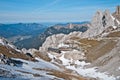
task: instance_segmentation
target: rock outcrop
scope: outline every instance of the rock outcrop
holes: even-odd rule
[[[77,37],[81,36],[81,33],[83,32],[71,32],[71,33],[67,35],[63,34],[58,34],[50,36],[49,36],[43,44],[42,47],[39,48],[40,51],[44,51],[42,52],[49,50],[47,49],[51,47],[52,48],[59,47],[57,46],[61,43],[63,43],[67,42],[68,39],[68,42],[70,38],[76,36]]]
[[[115,29],[120,26],[120,22],[115,18],[113,17],[109,11],[110,10],[105,10],[104,12],[98,11],[96,13],[92,20],[90,26],[89,24],[89,29],[80,36],[84,38],[91,37],[93,37],[99,35],[100,34],[108,28],[111,27]]]
[[[22,66],[23,62],[21,61],[12,59],[2,54],[0,54],[0,64],[5,64],[13,66],[18,66],[18,67]]]
[[[34,60],[34,58],[30,58],[32,57],[26,55],[26,53],[25,55],[23,51],[22,53],[22,51],[17,49],[15,46],[10,43],[4,38],[0,38],[0,55],[2,55],[0,58],[1,59],[3,63],[8,64],[10,63],[8,62],[12,63],[15,61],[11,59],[14,58],[18,58],[28,60]]]
[[[120,6],[117,6],[116,10],[113,14],[114,17],[120,21]]]

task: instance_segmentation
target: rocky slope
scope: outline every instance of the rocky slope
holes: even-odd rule
[[[27,50],[26,49],[22,49],[22,51],[21,51],[17,49],[5,39],[4,38],[0,38],[0,80],[34,80],[32,79],[37,80],[88,80],[93,78],[84,78],[76,73],[72,70],[70,70],[61,65],[54,63],[50,62],[51,60],[48,56],[35,49],[31,49]]]
[[[73,32],[67,35],[61,34],[51,36],[47,38],[43,45],[38,49],[41,51],[48,53],[48,54],[51,58],[53,62],[56,62],[65,66],[66,68],[71,69],[75,71],[84,76],[96,78],[98,80],[119,80],[120,78],[120,68],[119,70],[120,65],[119,60],[120,62],[120,45],[119,47],[120,41],[120,24],[119,20],[115,17],[107,10],[104,12],[98,11],[93,18],[89,26],[89,29],[85,32]],[[82,73],[83,71],[83,75]]]

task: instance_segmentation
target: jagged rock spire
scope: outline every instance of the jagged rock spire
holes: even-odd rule
[[[116,9],[116,14],[119,15],[120,15],[120,6],[118,5]]]
[[[81,37],[85,37],[83,38],[87,37],[91,37],[99,35],[104,32],[104,31],[110,27],[111,27],[115,29],[119,27],[120,22],[113,16],[112,15],[109,10],[105,10],[104,12],[100,11],[97,11],[95,15],[92,20],[88,30],[86,32],[81,35]],[[119,12],[119,9],[118,10]]]
[[[115,12],[114,11],[113,15],[116,19],[120,21],[120,6],[118,5]]]

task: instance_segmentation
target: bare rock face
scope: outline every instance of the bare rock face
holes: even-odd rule
[[[120,6],[117,6],[116,14],[119,15],[120,15]]]
[[[113,28],[117,28],[120,24],[120,23],[117,19],[113,17],[109,11],[110,10],[105,10],[104,12],[98,11],[96,13],[92,20],[90,26],[89,24],[89,29],[81,35],[83,38],[92,37],[96,36],[102,33],[103,31],[112,26]]]
[[[71,33],[67,35],[63,34],[58,34],[51,36],[49,36],[43,44],[42,47],[39,48],[39,50],[45,52],[43,51],[47,51],[47,49],[51,47],[52,48],[59,47],[57,46],[61,43],[63,43],[70,39],[70,38],[75,36],[78,37],[80,36],[82,32],[71,32]]]
[[[42,48],[41,46],[39,50],[42,51],[48,51],[46,50],[50,47],[57,47],[58,43],[62,41],[65,36],[64,34],[57,34],[59,35],[54,35],[47,38],[45,42],[43,43]]]
[[[114,17],[120,21],[120,6],[117,6],[116,10],[113,14]]]
[[[13,66],[20,66],[18,67],[22,66],[23,62],[18,60],[16,60],[9,58],[6,56],[2,54],[0,54],[0,64],[5,64]]]
[[[15,47],[15,46],[10,43],[8,43],[10,42],[5,39],[6,38],[0,37],[0,46],[4,46],[14,49],[19,52],[21,51],[19,50]]]

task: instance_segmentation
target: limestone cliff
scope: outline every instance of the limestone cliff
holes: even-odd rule
[[[120,6],[117,6],[116,10],[113,14],[114,17],[120,21]]]
[[[120,22],[115,18],[113,17],[109,11],[110,10],[105,10],[104,12],[98,11],[96,13],[92,20],[90,26],[89,24],[89,29],[80,36],[85,38],[89,37],[93,37],[96,36],[100,34],[108,28],[111,27],[114,29],[115,29],[120,26]]]

